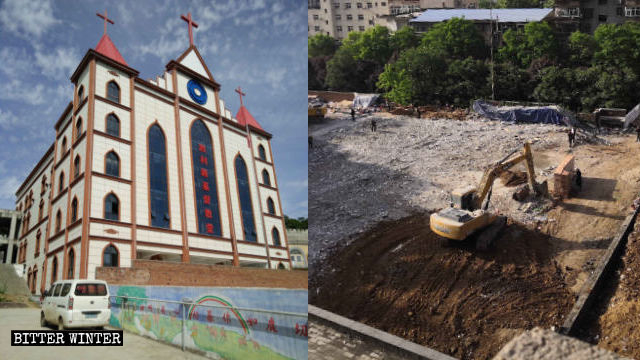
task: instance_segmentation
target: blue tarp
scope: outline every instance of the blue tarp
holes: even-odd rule
[[[473,110],[478,113],[490,119],[514,123],[540,123],[570,126],[570,120],[555,108],[547,107],[523,108],[509,109],[502,110],[481,100],[475,100],[473,106]]]

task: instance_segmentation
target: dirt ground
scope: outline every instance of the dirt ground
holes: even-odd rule
[[[513,125],[484,120],[431,120],[381,114],[362,116],[353,123],[347,115],[332,114],[326,122],[308,127],[315,144],[309,152],[310,246],[310,302],[327,309],[455,356],[465,358],[488,358],[519,331],[537,326],[548,327],[559,324],[573,303],[573,296],[592,271],[629,211],[629,207],[640,187],[640,147],[631,135],[612,133],[603,136],[611,146],[580,142],[572,149],[568,149],[565,128],[551,125],[531,124]],[[465,248],[439,247],[428,227],[428,213],[448,205],[449,193],[456,188],[477,184],[486,167],[522,145],[525,140],[532,142],[537,182],[547,180],[552,189],[552,170],[569,154],[574,155],[583,175],[582,192],[559,203],[546,199],[532,199],[522,203],[511,199],[514,188],[495,181],[490,209],[513,219],[507,231],[491,252],[480,254]],[[369,128],[371,119],[376,119],[378,129],[374,134]],[[513,171],[525,170],[519,164]]]
[[[310,297],[310,303],[462,359],[481,359],[490,358],[515,335],[523,330],[538,326],[547,328],[560,325],[573,304],[574,299],[563,278],[563,273],[553,259],[554,255],[548,236],[514,223],[508,225],[496,247],[487,252],[477,253],[471,244],[448,244],[443,246],[442,241],[429,228],[429,214],[425,213],[394,221],[382,222],[341,250],[341,255],[328,261],[335,271],[323,278]]]
[[[637,328],[640,323],[640,226],[637,221],[634,230],[629,237],[625,252],[617,267],[617,271],[609,276],[606,282],[605,291],[593,307],[595,311],[592,316],[584,321],[587,326],[580,335],[582,339],[619,354],[640,360],[640,333]]]

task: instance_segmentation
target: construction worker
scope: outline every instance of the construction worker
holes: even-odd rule
[[[580,169],[577,169],[576,172],[576,176],[575,181],[576,179],[576,184],[578,187],[579,191],[581,191],[582,185],[582,175]]]
[[[372,132],[376,132],[377,127],[377,123],[375,119],[372,119],[371,122],[371,130]]]
[[[571,149],[573,146],[573,132],[571,130],[568,132],[568,136],[569,146]]]
[[[353,107],[351,109],[351,113],[352,121],[356,122],[355,121],[355,111]]]
[[[599,108],[595,110],[595,114],[596,132],[598,134],[600,134],[600,128],[601,124],[600,119],[600,114],[602,110],[603,109]]]
[[[636,131],[637,135],[636,142],[640,142],[640,125],[639,125],[637,126],[636,127]]]

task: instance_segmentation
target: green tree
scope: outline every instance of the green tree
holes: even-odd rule
[[[601,103],[599,106],[610,107],[615,107],[629,109],[636,105],[638,101],[637,94],[640,89],[638,85],[639,76],[629,67],[612,66],[614,67],[608,67],[598,68],[599,77],[595,85],[599,91],[599,95]]]
[[[437,103],[446,100],[443,86],[446,80],[447,62],[443,54],[424,46],[404,51],[395,63],[385,65],[384,72],[379,76],[378,87],[386,92],[387,98],[401,104],[412,104],[419,105]]]
[[[404,26],[393,34],[390,39],[390,45],[393,50],[399,54],[403,51],[408,49],[413,48],[419,45],[420,41],[419,37],[415,33],[414,29],[410,26]]]
[[[308,39],[308,57],[331,56],[334,54],[338,47],[338,45],[335,39],[327,35],[320,34],[316,34]]]
[[[325,82],[328,88],[332,90],[349,91],[357,91],[358,86],[355,80],[358,75],[356,72],[356,61],[354,58],[354,52],[351,47],[347,47],[343,44],[327,64],[327,68]]]
[[[550,66],[543,69],[540,74],[541,76],[540,82],[533,91],[533,96],[536,101],[558,103],[567,105],[573,103],[573,70],[569,68],[562,68],[555,66]]]
[[[290,218],[286,215],[284,216],[285,220],[285,225],[287,229],[294,229],[303,230],[308,229],[308,218],[300,217],[296,219]]]
[[[387,62],[391,55],[392,51],[390,40],[390,36],[388,28],[379,25],[362,32],[350,32],[347,38],[343,43],[342,48],[347,48],[352,54],[355,60],[365,60],[372,61],[382,66]]]
[[[594,37],[590,35],[576,31],[570,35],[568,44],[570,55],[570,66],[590,66],[598,45]]]
[[[597,43],[598,47],[594,57],[597,63],[609,67],[630,67],[636,74],[640,74],[640,24],[628,22],[622,25],[608,24],[604,24],[599,26],[594,33],[594,37]]]
[[[446,73],[446,80],[444,92],[444,96],[448,102],[452,103],[458,106],[468,106],[471,100],[480,97],[487,97],[490,93],[490,85],[487,81],[489,70],[485,63],[481,60],[476,60],[470,57],[463,60],[454,60],[449,63]]]
[[[524,30],[515,31],[511,29],[506,31],[503,37],[504,44],[499,50],[500,58],[504,61],[510,61],[517,64],[523,68],[527,68],[533,60],[545,56],[553,61],[557,58],[558,50],[559,46],[553,30],[549,24],[545,22],[532,22],[525,25]]]
[[[528,72],[509,62],[495,64],[494,86],[496,99],[503,100],[508,100],[523,101],[530,100],[535,85],[532,81]]]
[[[498,0],[497,3],[497,7],[502,8],[536,8],[540,7],[540,2],[537,0]]]
[[[441,52],[451,58],[458,59],[464,59],[470,56],[477,59],[481,59],[487,57],[488,51],[483,38],[472,21],[467,20],[460,18],[453,18],[447,21],[433,25],[429,31],[424,34],[421,40],[421,44],[426,47],[436,51]]]
[[[327,56],[319,56],[321,57],[308,58],[308,88],[315,90],[322,90],[326,89],[325,83],[327,62],[330,58]]]

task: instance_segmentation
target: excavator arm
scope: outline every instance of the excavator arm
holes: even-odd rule
[[[531,191],[537,193],[537,189],[535,179],[535,174],[532,154],[529,142],[525,142],[523,151],[518,155],[509,159],[517,150],[513,151],[503,159],[490,167],[486,170],[479,185],[476,189],[476,196],[474,199],[474,204],[476,209],[480,208],[491,188],[495,179],[503,173],[522,161],[525,161],[527,172],[528,183]]]

